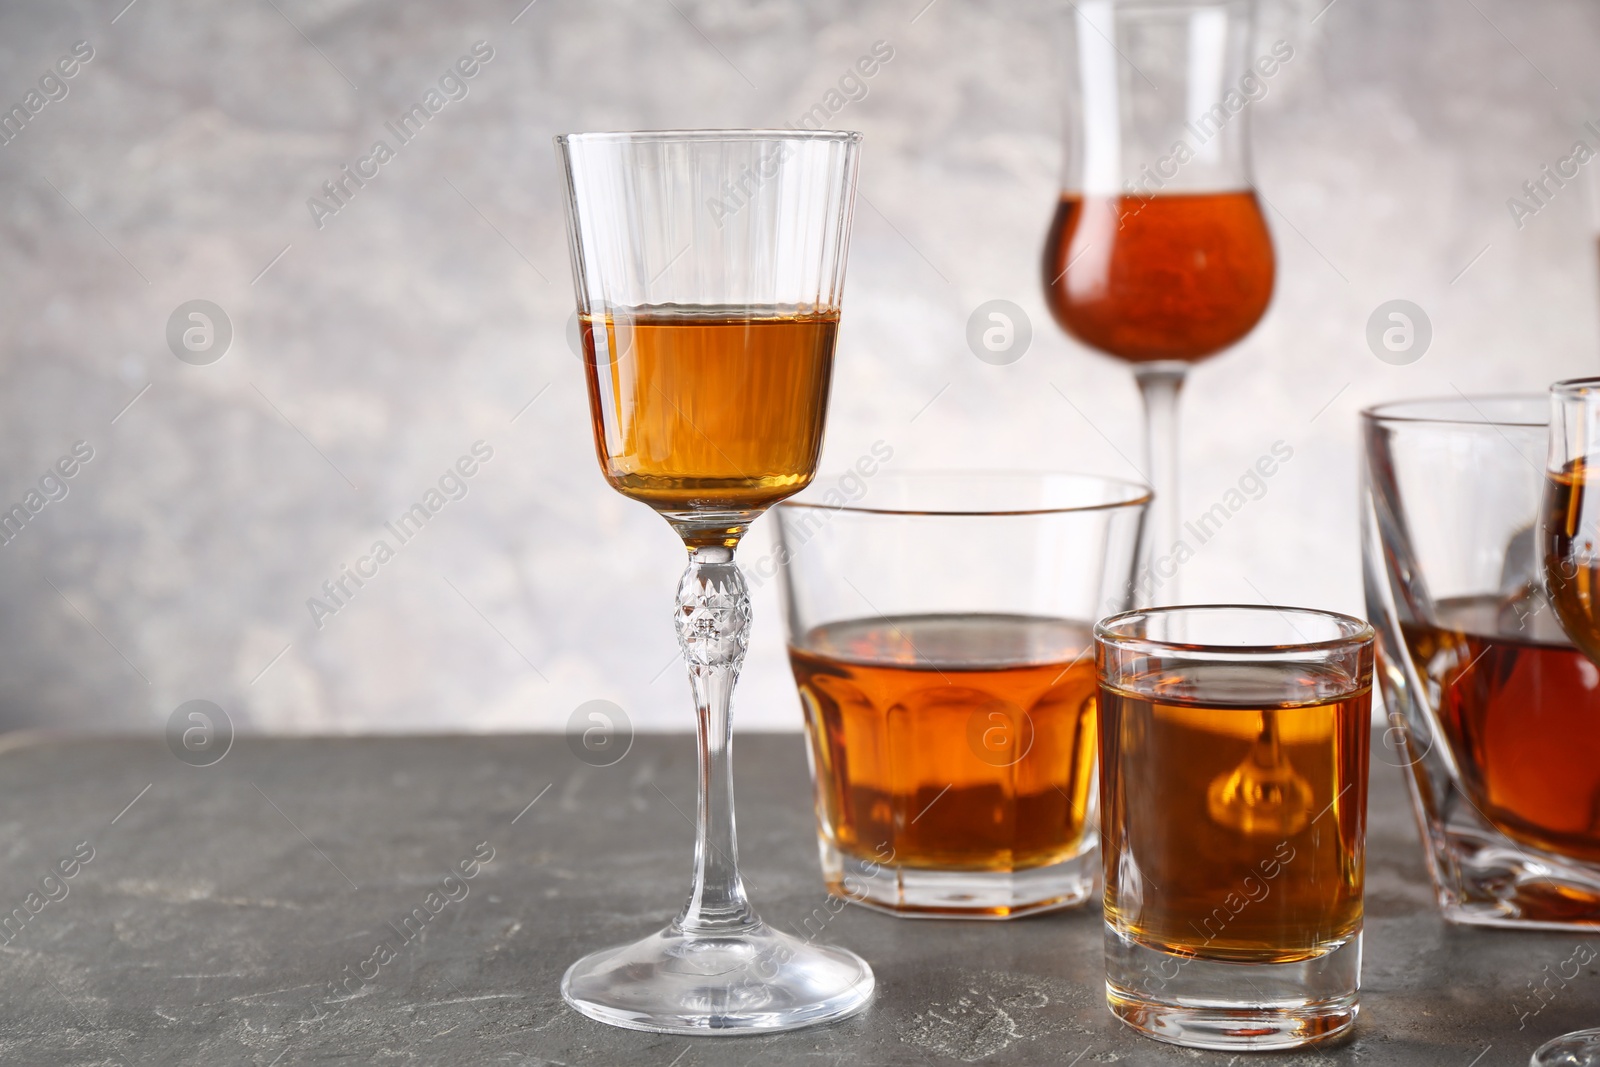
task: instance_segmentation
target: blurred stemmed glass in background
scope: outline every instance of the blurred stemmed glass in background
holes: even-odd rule
[[[1263,71],[1249,66],[1255,0],[1080,0],[1073,8],[1067,42],[1066,153],[1061,196],[1042,257],[1046,299],[1058,323],[1077,340],[1132,365],[1145,406],[1145,471],[1155,491],[1146,558],[1170,552],[1178,540],[1178,401],[1188,368],[1244,338],[1263,316],[1273,292],[1276,256],[1252,183],[1248,104],[1264,91]],[[1169,579],[1161,588],[1160,602],[1176,602],[1176,582]]]

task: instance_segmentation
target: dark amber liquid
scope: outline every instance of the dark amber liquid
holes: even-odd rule
[[[1052,223],[1043,256],[1043,275],[1047,301],[1057,322],[1074,337],[1093,348],[1130,362],[1198,361],[1233,344],[1248,334],[1266,311],[1274,287],[1275,261],[1270,235],[1253,191],[1113,197],[1063,195]]]
[[[1600,473],[1591,470],[1588,460],[1578,459],[1561,471],[1547,474],[1543,504],[1543,563],[1550,599],[1563,628],[1570,639],[1592,659],[1600,663]]]
[[[661,307],[615,310],[605,315],[580,318],[595,440],[603,472],[615,490],[665,511],[759,511],[805,487],[813,477],[821,446],[838,319],[837,311],[810,313],[778,308]]]
[[[1295,704],[1279,703],[1286,684],[1314,681],[1298,675],[1287,680],[1282,668],[1225,667],[1226,676],[1197,677],[1197,690],[1237,698],[1213,703],[1164,696],[1161,703],[1129,692],[1102,687],[1101,788],[1105,915],[1121,933],[1158,950],[1216,960],[1286,962],[1310,958],[1337,946],[1359,929],[1362,911],[1365,808],[1369,737],[1370,688],[1336,700]],[[1218,802],[1224,786],[1243,772],[1296,784],[1229,810]]]
[[[1402,625],[1412,659],[1438,693],[1437,713],[1461,773],[1463,790],[1482,815],[1509,837],[1573,858],[1600,862],[1600,668],[1566,641],[1554,619],[1534,600],[1526,610],[1492,597],[1446,599],[1437,605],[1437,625]]]
[[[844,854],[897,866],[943,870],[1004,871],[1049,865],[1081,852],[1095,759],[1095,673],[1089,628],[1064,620],[1020,616],[954,615],[862,620],[820,626],[789,651],[813,747],[820,817],[834,845]]]

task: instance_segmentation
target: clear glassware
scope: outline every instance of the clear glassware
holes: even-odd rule
[[[860,134],[793,131],[675,131],[573,134],[556,138],[567,184],[569,234],[595,441],[603,473],[615,490],[655,508],[683,539],[690,558],[678,591],[674,623],[687,661],[697,715],[700,781],[692,893],[675,921],[645,940],[593,953],[569,967],[562,981],[562,995],[575,1010],[608,1024],[642,1030],[705,1035],[785,1030],[840,1019],[867,1005],[875,983],[868,964],[848,951],[789,936],[763,924],[748,901],[738,871],[731,769],[730,698],[748,643],[750,600],[733,552],[750,524],[764,509],[810,482],[820,451],[851,219]]]
[[[1275,276],[1274,248],[1253,185],[1250,157],[1250,106],[1284,57],[1275,53],[1251,56],[1255,0],[1083,0],[1073,5],[1065,47],[1068,69],[1063,190],[1044,248],[1042,270],[1046,299],[1059,325],[1081,343],[1132,364],[1145,407],[1145,473],[1155,490],[1148,546],[1153,558],[1171,553],[1180,539],[1178,401],[1189,367],[1236,343],[1253,329],[1270,302]],[[1159,587],[1159,602],[1179,602],[1175,578]]]
[[[1600,169],[1585,167],[1584,183],[1588,225],[1586,239],[1590,246],[1591,264],[1600,265],[1600,258],[1596,258],[1596,253],[1600,251]]]
[[[1600,1028],[1570,1032],[1543,1044],[1531,1057],[1529,1067],[1600,1067]]]
[[[1565,634],[1545,589],[1538,528],[1550,438],[1547,396],[1460,396],[1384,404],[1364,411],[1363,559],[1368,614],[1378,632],[1379,677],[1390,727],[1377,758],[1405,769],[1439,906],[1449,921],[1503,927],[1588,930],[1600,928],[1600,827],[1595,826],[1592,800],[1600,786],[1600,672]]]
[[[1363,923],[1364,846],[1374,634],[1365,621],[1329,612],[1278,607],[1214,605],[1137,610],[1104,619],[1095,629],[1101,717],[1100,750],[1107,1004],[1124,1023],[1147,1036],[1183,1046],[1238,1051],[1295,1047],[1335,1037],[1350,1028],[1357,1014]]]
[[[790,656],[807,722],[822,868],[830,893],[898,916],[1002,919],[1073,906],[1089,899],[1098,875],[1093,622],[1128,606],[1149,491],[1141,485],[1081,475],[1013,472],[882,472],[868,456],[824,495],[813,491],[775,508]],[[838,485],[849,485],[854,500],[837,502]]]
[[[1539,537],[1546,591],[1563,630],[1574,644],[1600,665],[1600,531],[1600,378],[1585,378],[1555,383],[1550,390],[1550,429]]]
[[[1600,546],[1600,426],[1600,377],[1558,382],[1550,389],[1550,426],[1544,495],[1539,533],[1546,593],[1566,635],[1600,667]],[[1545,1044],[1532,1057],[1529,1067],[1600,1067],[1600,1027],[1568,1033]]]

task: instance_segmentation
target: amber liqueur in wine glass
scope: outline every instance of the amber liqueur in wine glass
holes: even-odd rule
[[[809,484],[819,456],[838,319],[838,310],[781,306],[733,307],[664,305],[645,309],[615,309],[580,315],[580,329],[590,384],[591,419],[602,469],[614,489],[665,514],[686,516],[694,537],[718,541],[727,534],[719,519],[763,510]],[[707,530],[700,519],[718,515]]]
[[[771,929],[750,905],[738,869],[731,773],[731,698],[749,638],[750,600],[733,552],[755,517],[811,482],[818,461],[836,336],[860,136],[849,132],[712,131],[570,134],[557,138],[567,184],[569,233],[594,440],[602,472],[614,490],[654,508],[679,534],[689,555],[673,614],[696,710],[699,786],[691,894],[672,923],[641,940],[592,953],[570,966],[562,980],[562,996],[576,1011],[611,1025],[657,1032],[705,1035],[780,1031],[844,1018],[868,1004],[875,984],[870,967],[852,952]]]
[[[1550,603],[1566,634],[1595,664],[1600,665],[1600,377],[1558,382],[1551,389],[1550,445],[1539,529],[1544,580]],[[1600,1067],[1600,1031],[1600,1027],[1562,1035],[1543,1046],[1532,1056],[1531,1067]],[[1577,799],[1588,798],[1590,818],[1581,844],[1588,844],[1589,857],[1600,861],[1600,765],[1586,760],[1558,779]],[[1591,737],[1600,734],[1600,718],[1591,707],[1575,702],[1568,705],[1576,712],[1570,727]]]
[[[1252,330],[1268,306],[1274,286],[1275,260],[1271,238],[1251,182],[1248,103],[1258,94],[1265,65],[1278,62],[1270,53],[1250,64],[1254,0],[1094,1],[1074,5],[1068,36],[1067,132],[1063,190],[1044,246],[1042,272],[1047,302],[1059,326],[1087,346],[1132,364],[1146,410],[1145,471],[1156,492],[1149,546],[1154,557],[1171,553],[1179,541],[1177,403],[1189,367],[1235,344]],[[1175,584],[1167,581],[1161,598],[1176,601]]]

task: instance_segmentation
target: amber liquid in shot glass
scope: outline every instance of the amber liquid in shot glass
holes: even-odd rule
[[[1304,705],[1248,700],[1153,699],[1111,691],[1104,696],[1108,785],[1104,820],[1123,829],[1104,838],[1107,869],[1137,868],[1139,880],[1108,885],[1105,916],[1128,937],[1179,955],[1253,963],[1282,963],[1309,959],[1341,945],[1360,929],[1362,910],[1363,837],[1371,689]],[[1283,677],[1272,680],[1273,689],[1305,684],[1303,677]]]
[[[1560,470],[1547,472],[1542,503],[1543,561],[1549,597],[1566,635],[1591,659],[1600,661],[1600,474],[1589,457],[1568,460]]]

